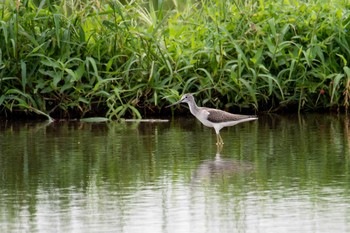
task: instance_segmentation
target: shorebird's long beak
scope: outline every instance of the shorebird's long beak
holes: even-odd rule
[[[182,99],[170,105],[166,106],[166,108],[176,105],[181,103]]]

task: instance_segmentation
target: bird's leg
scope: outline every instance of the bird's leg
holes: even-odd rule
[[[220,134],[216,134],[217,138],[217,142],[216,145],[223,145],[224,143],[222,137],[221,138]]]
[[[220,134],[219,133],[220,144],[223,145],[224,143],[222,138]]]

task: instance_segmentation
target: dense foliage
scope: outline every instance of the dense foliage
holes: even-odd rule
[[[3,116],[13,112],[24,111],[62,118],[81,117],[89,115],[105,115],[109,118],[120,118],[128,114],[138,118],[147,113],[158,113],[162,107],[178,99],[181,94],[194,91],[200,104],[229,109],[235,108],[262,111],[272,111],[289,108],[293,110],[343,109],[347,111],[350,99],[350,51],[349,14],[350,4],[346,1],[320,1],[284,0],[236,1],[204,0],[181,3],[176,1],[157,1],[157,5],[141,1],[127,1],[83,0],[77,1],[59,0],[4,0],[0,4],[0,111]]]

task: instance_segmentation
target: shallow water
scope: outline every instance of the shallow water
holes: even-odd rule
[[[349,172],[350,146],[350,134],[349,119],[344,116],[332,115],[293,116],[265,116],[254,122],[249,122],[221,130],[221,134],[225,143],[221,151],[215,146],[216,138],[213,130],[205,127],[191,117],[156,123],[92,123],[60,122],[51,124],[27,122],[0,122],[0,232],[179,232],[350,232],[350,176]]]

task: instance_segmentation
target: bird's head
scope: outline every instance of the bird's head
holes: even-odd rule
[[[193,94],[190,93],[184,94],[180,100],[166,107],[170,107],[181,103],[188,103],[194,101],[194,99]]]

